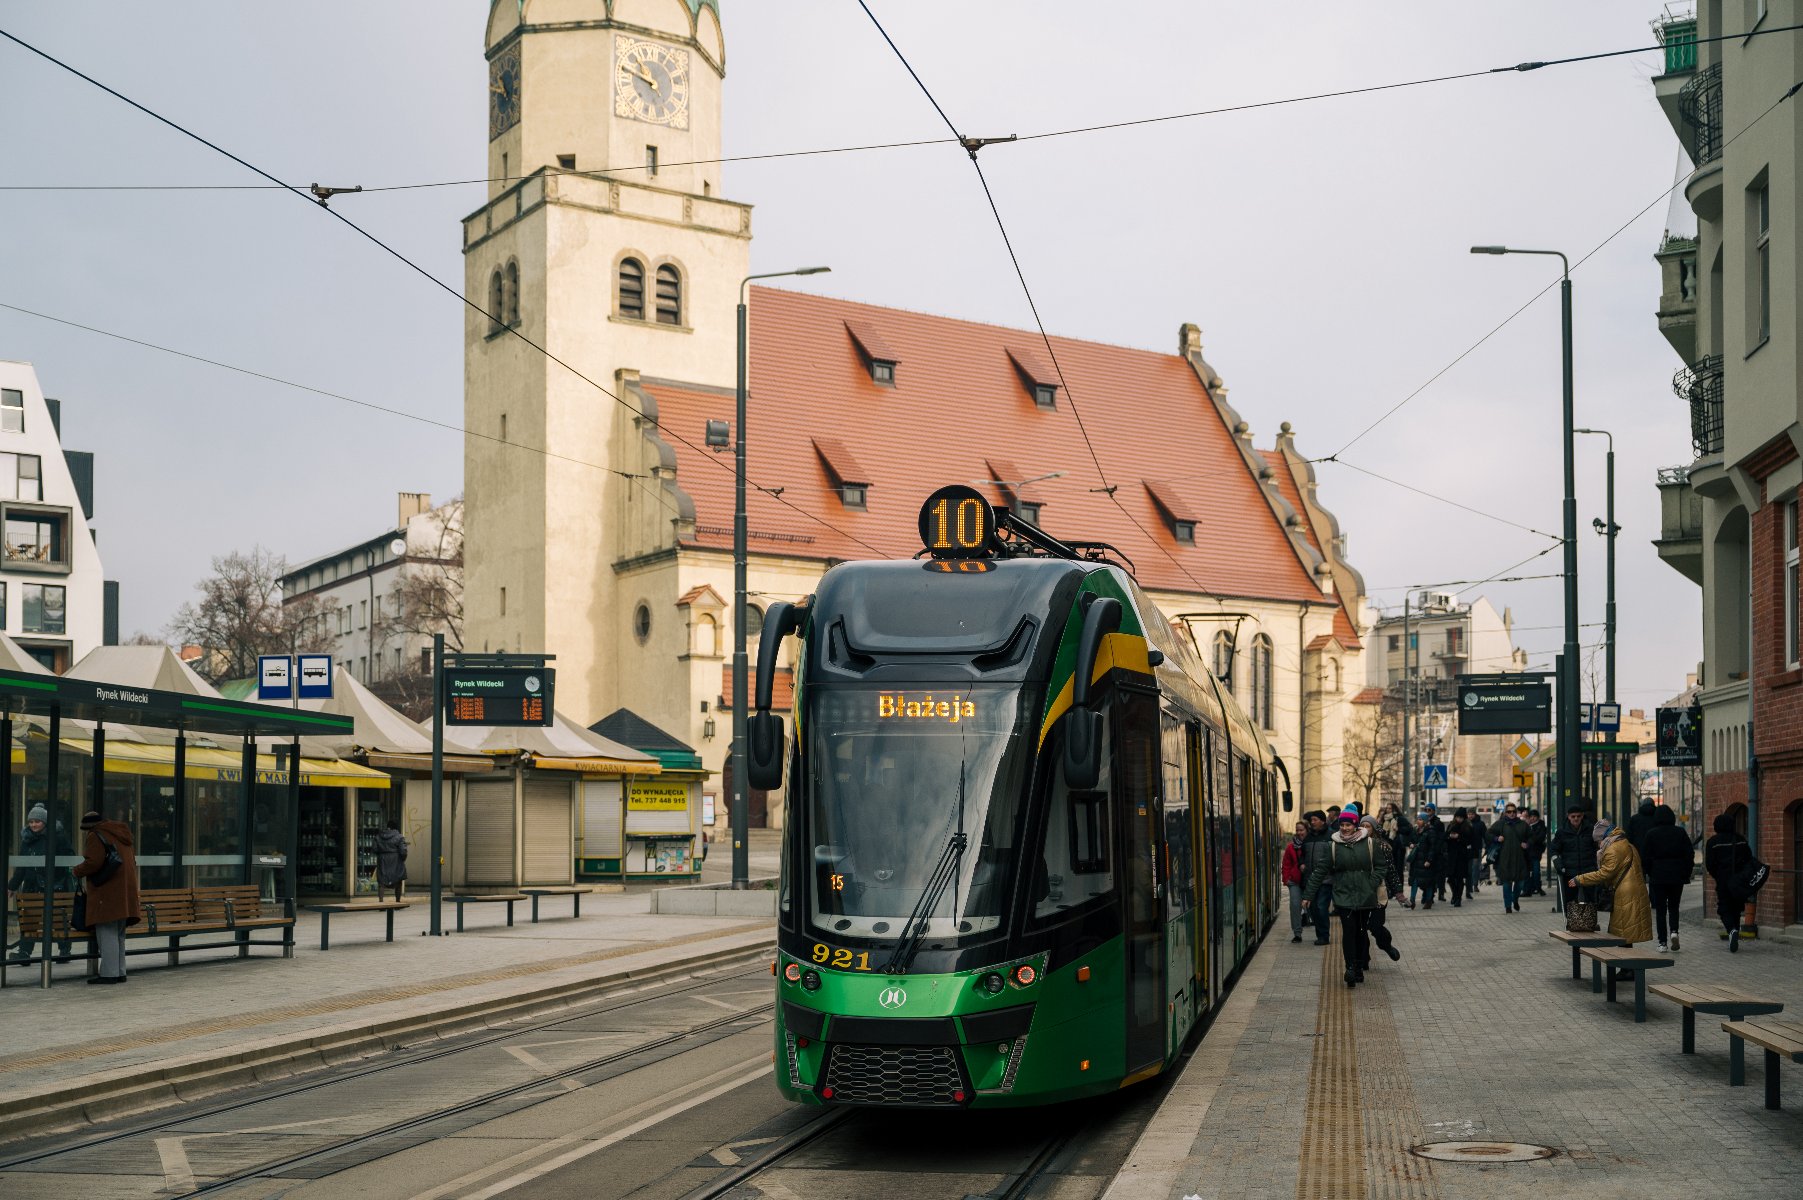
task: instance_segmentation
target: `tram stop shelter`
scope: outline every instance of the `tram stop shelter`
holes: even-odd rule
[[[49,925],[54,892],[73,890],[69,869],[80,863],[80,815],[93,808],[132,826],[142,887],[163,887],[262,883],[261,874],[271,874],[268,890],[290,900],[296,895],[301,787],[309,782],[309,764],[300,751],[302,737],[342,735],[353,727],[350,718],[225,699],[214,695],[0,667],[0,743],[13,749],[0,758],[0,869],[10,883],[16,869],[25,872],[19,903],[42,903]],[[15,861],[12,838],[36,804],[47,810],[44,853]],[[280,738],[284,743],[259,761],[257,738]],[[48,942],[40,944],[44,984],[51,979]],[[334,771],[355,765],[318,764]]]

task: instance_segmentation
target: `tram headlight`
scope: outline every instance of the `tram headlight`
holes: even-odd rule
[[[1016,985],[1020,987],[1030,986],[1037,980],[1037,969],[1030,964],[1022,964],[1013,971],[1013,978]]]
[[[979,979],[978,984],[979,988],[990,995],[1000,994],[1004,990],[1005,984],[1002,976],[995,972],[990,972]]]
[[[791,962],[784,967],[784,976],[787,981],[793,983],[800,981],[802,976],[802,969],[798,964]]]
[[[812,969],[806,969],[801,976],[801,983],[804,989],[811,992],[819,989],[821,985],[821,978],[818,972]]]

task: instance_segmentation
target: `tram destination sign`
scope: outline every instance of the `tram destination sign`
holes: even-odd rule
[[[447,666],[445,670],[445,722],[447,726],[495,726],[526,727],[551,725],[554,711],[554,669],[543,667],[466,668]]]
[[[1460,734],[1518,734],[1551,732],[1553,698],[1551,685],[1534,676],[1519,678],[1492,676],[1465,676],[1458,679],[1459,730]]]

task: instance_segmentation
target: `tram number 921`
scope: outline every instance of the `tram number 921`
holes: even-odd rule
[[[812,947],[810,955],[814,963],[842,970],[870,971],[870,952],[855,953],[845,948],[835,948],[816,942]]]
[[[935,559],[979,559],[988,557],[993,553],[998,521],[993,506],[975,489],[960,484],[938,489],[926,502],[920,511],[919,528],[922,544]]]

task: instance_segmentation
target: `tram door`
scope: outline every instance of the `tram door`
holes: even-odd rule
[[[1116,708],[1114,777],[1123,864],[1127,1003],[1126,1072],[1130,1073],[1162,1062],[1165,1056],[1164,931],[1162,927],[1159,780],[1160,771],[1159,712],[1155,699],[1125,692]]]
[[[1217,733],[1211,730],[1205,734],[1203,772],[1205,777],[1206,809],[1203,822],[1207,835],[1204,851],[1206,855],[1205,884],[1207,896],[1207,937],[1210,968],[1210,995],[1218,1000],[1226,972],[1223,929],[1230,900],[1224,886],[1222,857],[1226,824],[1222,816],[1226,804],[1224,771],[1219,768],[1225,753]]]

